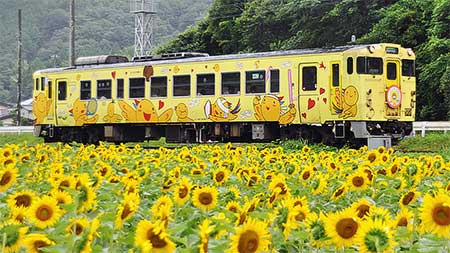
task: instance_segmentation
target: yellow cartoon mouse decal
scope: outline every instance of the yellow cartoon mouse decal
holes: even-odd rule
[[[122,111],[122,116],[129,122],[166,122],[170,121],[173,113],[173,108],[168,109],[159,115],[158,114],[153,104],[150,100],[146,99],[140,100],[135,100],[132,106],[123,101],[119,101],[118,104]],[[161,102],[159,110],[163,105]]]
[[[96,123],[98,118],[98,115],[94,115],[96,110],[96,106],[96,101],[90,101],[92,106],[88,106],[88,102],[84,102],[77,98],[73,104],[73,107],[69,111],[74,118],[76,127],[77,126],[82,126],[83,124],[90,123]],[[91,107],[95,107],[94,109],[89,108]],[[90,117],[88,117],[92,115],[94,116]]]
[[[34,98],[33,103],[33,107],[32,111],[34,115],[36,118],[36,124],[41,124],[50,111],[50,110],[52,104],[52,100],[47,98],[44,93],[40,93]]]
[[[180,122],[193,122],[193,120],[192,119],[188,117],[188,109],[186,105],[187,104],[181,103],[176,106],[175,107],[175,112],[177,117],[177,121]]]
[[[358,91],[355,87],[351,85],[344,89],[340,95],[338,91],[332,103],[334,110],[340,115],[338,116],[344,118],[355,117],[357,114],[357,103],[359,99],[359,95]]]
[[[240,112],[240,99],[237,103],[236,105],[232,110],[232,103],[231,103],[224,98],[223,97],[219,97],[213,104],[208,100],[206,103],[204,108],[206,116],[212,121],[217,122],[228,122],[234,120],[238,117],[238,113]]]
[[[283,108],[283,97],[279,97],[274,95],[268,94],[263,97],[257,96],[253,99],[253,105],[255,113],[255,118],[259,121],[277,121],[281,124],[289,124],[295,119],[296,113],[295,105],[290,103],[289,108]]]

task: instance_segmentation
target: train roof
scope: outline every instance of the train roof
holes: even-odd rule
[[[280,56],[303,55],[314,54],[343,52],[351,49],[355,49],[367,47],[369,45],[350,45],[346,46],[342,46],[330,48],[297,49],[293,50],[277,51],[250,53],[244,53],[224,55],[196,57],[177,59],[167,59],[159,60],[159,58],[147,61],[142,60],[122,63],[104,64],[92,65],[94,64],[84,65],[77,65],[73,67],[51,68],[37,71],[41,73],[48,73],[72,71],[84,70],[113,68],[124,67],[142,66],[151,65],[174,64],[194,62],[204,62],[224,60],[233,60],[251,58],[260,58]],[[393,43],[388,45],[394,45]]]

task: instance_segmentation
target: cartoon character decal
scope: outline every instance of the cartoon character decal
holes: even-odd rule
[[[52,103],[52,100],[47,98],[44,93],[39,93],[38,95],[34,97],[32,111],[34,115],[36,118],[36,124],[41,124],[46,116],[49,114]]]
[[[83,124],[90,123],[96,123],[99,115],[95,115],[97,108],[97,104],[96,100],[91,100],[87,102],[81,101],[78,97],[74,102],[72,107],[69,111],[74,118],[76,127],[77,126],[82,126]]]
[[[123,119],[121,115],[117,114],[115,114],[115,101],[113,101],[109,103],[107,107],[107,113],[103,118],[104,122],[107,123],[117,123],[121,121]]]
[[[358,90],[352,85],[342,90],[342,93],[336,92],[336,94],[332,102],[333,107],[336,112],[339,116],[340,117],[344,118],[355,117],[357,114],[357,103],[359,99],[359,95]]]
[[[241,109],[240,106],[240,101],[239,99],[236,105],[232,110],[232,103],[231,103],[224,98],[220,96],[212,105],[209,99],[205,104],[204,108],[206,116],[212,121],[217,122],[228,122],[236,119]]]
[[[193,122],[193,120],[192,119],[188,117],[188,108],[185,103],[181,103],[176,106],[175,107],[175,112],[177,117],[177,121],[180,122]]]
[[[279,97],[275,95],[268,94],[263,97],[257,96],[253,99],[253,105],[255,113],[255,118],[259,121],[277,121],[281,124],[289,124],[295,119],[296,113],[295,105],[290,103],[289,108],[283,107],[283,97]]]
[[[140,100],[135,100],[132,106],[123,101],[119,101],[118,104],[122,111],[122,115],[126,121],[131,122],[166,122],[170,121],[173,113],[173,109],[171,108],[165,111],[158,115],[155,108],[153,104],[150,100],[146,99]],[[160,103],[159,109],[163,108],[163,103]]]

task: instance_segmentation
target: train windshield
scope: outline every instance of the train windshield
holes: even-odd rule
[[[405,76],[415,76],[415,61],[413,60],[402,60],[402,75]]]
[[[362,74],[381,75],[383,72],[383,62],[382,58],[372,57],[358,57],[357,60],[357,72],[358,74]]]

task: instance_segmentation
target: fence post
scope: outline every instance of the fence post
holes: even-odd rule
[[[426,128],[425,124],[426,126],[425,122],[422,122],[422,134],[421,132],[422,137],[425,137],[425,129]]]

